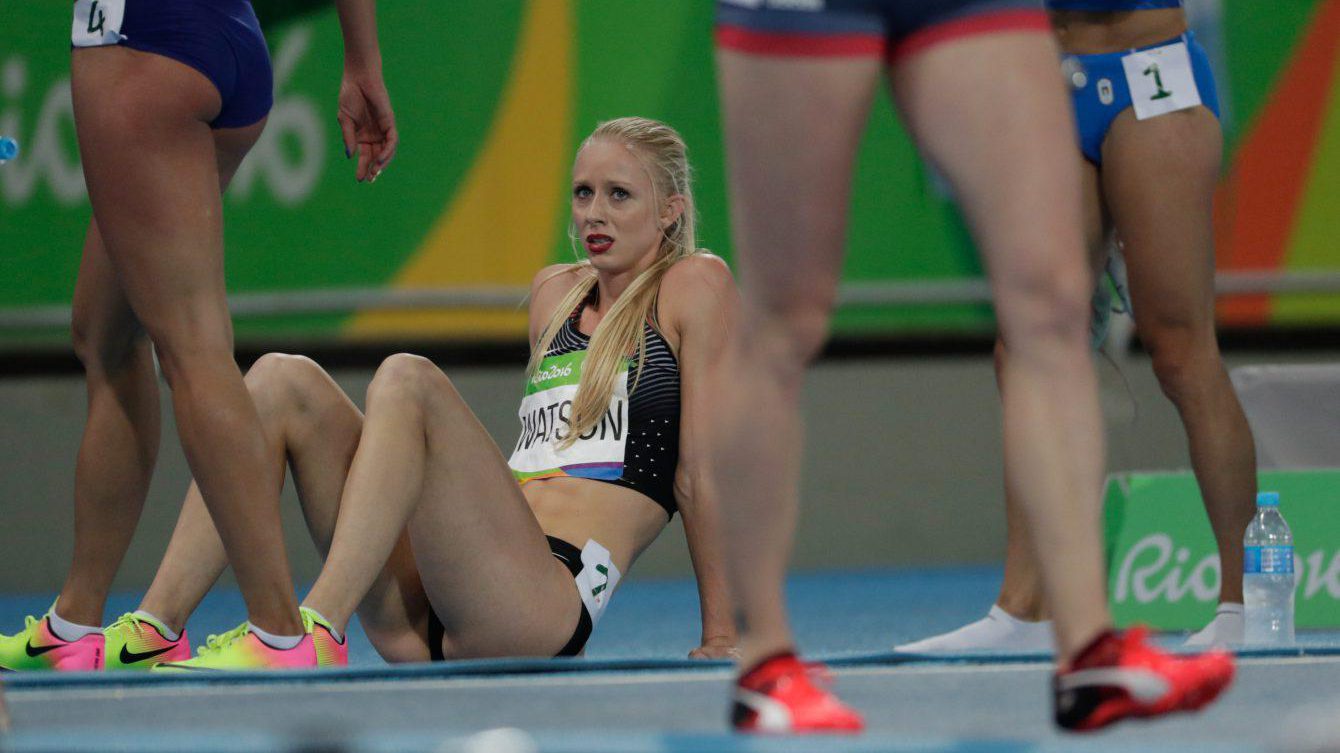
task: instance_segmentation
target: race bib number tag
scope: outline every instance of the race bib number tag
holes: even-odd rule
[[[1202,101],[1196,85],[1188,49],[1185,41],[1128,54],[1121,59],[1137,119],[1141,120],[1200,105]]]
[[[92,47],[118,44],[124,37],[120,32],[125,10],[125,0],[76,0],[74,4],[74,13],[71,42],[74,47]]]
[[[561,476],[614,480],[622,477],[628,428],[627,366],[616,375],[614,393],[601,420],[569,446],[559,447],[570,436],[572,411],[586,351],[544,358],[536,374],[529,380],[519,413],[521,433],[508,464],[519,481]]]
[[[612,562],[610,552],[598,542],[588,540],[581,553],[583,568],[575,579],[581,598],[591,616],[593,625],[598,623],[621,577],[621,573]]]

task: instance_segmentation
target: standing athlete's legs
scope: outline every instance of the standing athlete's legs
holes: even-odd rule
[[[1002,337],[1009,352],[1001,377],[1004,429],[1010,490],[1023,504],[1029,532],[1042,569],[1044,591],[1054,608],[1059,663],[1067,662],[1111,624],[1106,598],[1099,524],[1099,499],[1104,446],[1095,377],[1088,350],[1088,320],[1091,279],[1082,249],[1079,153],[1057,148],[1074,142],[1073,122],[1056,65],[1057,52],[1047,32],[997,33],[942,43],[906,60],[893,70],[894,92],[913,134],[952,184],[989,270]]]
[[[1089,353],[1088,311],[1092,286],[1083,251],[1078,151],[1057,151],[1057,144],[1074,143],[1072,120],[1055,64],[1056,54],[1050,35],[1040,31],[999,34],[944,43],[910,59],[894,70],[894,88],[914,133],[954,187],[988,265],[1002,337],[1008,351],[1001,377],[1005,445],[1015,451],[1008,455],[1010,492],[1021,504],[1048,605],[1053,609],[1058,670],[1053,677],[1054,719],[1063,728],[1090,731],[1124,719],[1198,709],[1213,700],[1231,681],[1234,664],[1226,654],[1176,658],[1150,646],[1141,630],[1122,635],[1110,631],[1099,523],[1103,447],[1096,381]],[[1157,694],[1126,684],[1127,668],[1147,679],[1158,678]]]
[[[136,529],[147,494],[159,446],[160,428],[159,392],[151,345],[118,284],[95,220],[89,223],[73,300],[72,338],[74,349],[86,371],[87,419],[75,467],[75,537],[71,565],[59,597],[57,611],[65,620],[88,626],[102,625],[106,598]]]
[[[173,392],[174,409],[185,454],[228,551],[254,623],[275,634],[302,634],[280,528],[277,469],[270,468],[259,420],[232,355],[232,331],[224,288],[220,182],[213,139],[208,123],[221,107],[218,93],[202,73],[167,58],[118,47],[76,49],[72,54],[72,84],[78,137],[94,213],[113,269],[129,304],[156,347],[164,375]]]
[[[85,368],[88,397],[88,415],[75,470],[75,539],[71,567],[60,595],[58,612],[64,619],[87,625],[101,625],[107,595],[137,526],[154,467],[160,436],[159,395],[151,344],[120,287],[95,220],[90,222],[74,296],[72,336],[75,351]],[[220,191],[224,190],[262,129],[264,122],[242,128],[213,130],[213,135]]]
[[[732,228],[743,298],[741,325],[716,376],[715,461],[722,496],[732,502],[723,506],[724,529],[731,543],[725,550],[740,630],[741,666],[748,667],[793,645],[782,591],[797,518],[802,435],[799,400],[805,368],[825,342],[841,266],[852,166],[881,72],[879,59],[801,60],[771,58],[724,50],[717,55],[732,211]]]
[[[1214,283],[1212,203],[1220,167],[1222,140],[1218,121],[1208,109],[1199,107],[1137,121],[1129,109],[1115,119],[1103,146],[1103,188],[1117,231],[1123,241],[1137,330],[1150,354],[1158,381],[1179,412],[1189,440],[1191,460],[1219,550],[1222,576],[1220,602],[1242,604],[1243,534],[1255,511],[1256,474],[1254,444],[1249,426],[1223,364],[1214,329]]]
[[[1014,490],[1017,486],[1012,477],[1021,466],[1012,458],[1021,448],[1007,443],[1003,448],[1005,459],[1004,468],[1006,543],[1003,578],[997,601],[986,617],[955,630],[899,646],[898,650],[917,653],[936,653],[946,651],[1001,649],[1048,651],[1053,649],[1054,641],[1039,570],[1025,517],[1025,509]],[[1086,161],[1081,163],[1082,209],[1085,242],[1088,249],[1090,270],[1098,280],[1109,253],[1105,219],[1097,167]],[[997,382],[1003,393],[1009,354],[1003,342],[998,339],[995,346],[994,363]]]
[[[799,475],[803,435],[798,403],[805,370],[825,341],[840,272],[853,162],[882,70],[878,58],[780,59],[721,49],[717,58],[732,210],[732,231],[740,272],[743,308],[740,324],[713,376],[709,392],[717,398],[713,444],[714,471],[722,496],[732,502],[722,507],[726,560],[740,633],[741,675],[737,680],[733,721],[737,728],[754,731],[857,731],[864,725],[859,716],[808,682],[804,668],[795,660],[783,592],[799,507]]]

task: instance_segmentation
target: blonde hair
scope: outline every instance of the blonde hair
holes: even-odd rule
[[[600,123],[580,148],[602,139],[624,144],[640,159],[650,175],[653,188],[653,207],[658,209],[669,197],[682,196],[684,207],[679,217],[664,231],[654,262],[636,277],[597,326],[591,337],[572,409],[570,431],[559,447],[566,448],[601,421],[616,388],[616,379],[630,353],[637,363],[634,390],[641,374],[646,346],[644,324],[652,316],[664,274],[678,261],[701,252],[696,246],[694,201],[692,197],[690,169],[685,142],[675,130],[662,122],[638,117],[626,117]],[[582,260],[576,265],[581,274],[576,285],[562,298],[549,322],[542,329],[531,354],[527,375],[533,378],[563,324],[594,291],[597,278],[589,260]],[[576,228],[569,230],[576,244]]]

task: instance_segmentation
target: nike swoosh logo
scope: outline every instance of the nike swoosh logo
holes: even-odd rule
[[[1138,701],[1145,703],[1152,703],[1160,699],[1172,689],[1170,683],[1160,675],[1150,671],[1137,669],[1100,668],[1072,672],[1058,678],[1058,689],[1062,691],[1071,691],[1092,686],[1111,686],[1120,688]]]
[[[30,639],[25,646],[25,651],[29,657],[36,657],[61,647],[61,644],[53,644],[53,645],[37,647],[32,644]]]
[[[133,653],[129,651],[127,646],[122,646],[119,656],[119,659],[122,664],[131,664],[155,657],[173,649],[175,646],[169,646],[159,649],[142,653]]]

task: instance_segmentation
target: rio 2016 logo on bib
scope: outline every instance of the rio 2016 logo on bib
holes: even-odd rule
[[[509,463],[516,478],[522,482],[557,476],[567,476],[611,480],[622,477],[628,428],[627,363],[616,377],[614,393],[602,418],[568,447],[559,447],[571,434],[571,413],[587,351],[579,351],[562,355],[545,357],[535,375],[527,383],[525,396],[518,413],[521,431]]]

